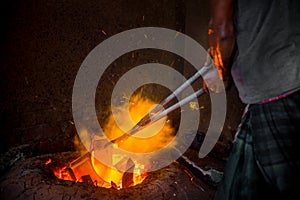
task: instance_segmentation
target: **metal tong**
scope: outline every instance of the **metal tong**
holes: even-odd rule
[[[175,90],[175,91],[162,101],[156,106],[147,114],[131,129],[127,132],[113,140],[112,140],[105,145],[106,146],[110,144],[119,144],[123,142],[129,137],[135,134],[150,125],[154,123],[162,118],[166,116],[170,113],[194,99],[205,93],[205,90],[202,88],[173,105],[169,107],[164,109],[164,107],[180,93],[196,80],[201,76],[204,76],[213,66],[213,62],[208,63],[210,64],[204,66],[191,77]]]

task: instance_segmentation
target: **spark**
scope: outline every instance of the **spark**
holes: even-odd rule
[[[173,67],[174,63],[175,65],[175,60],[174,60],[170,63],[170,67]]]
[[[214,33],[213,29],[208,29],[208,35],[212,35]]]
[[[47,165],[51,163],[53,161],[49,158],[45,163],[45,165]]]
[[[199,110],[199,108],[197,102],[191,102],[190,101],[189,106],[192,110]]]
[[[107,33],[103,30],[100,31],[105,35],[107,35]]]

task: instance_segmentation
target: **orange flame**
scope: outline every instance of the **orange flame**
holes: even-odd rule
[[[222,58],[221,50],[219,41],[219,39],[215,48],[211,47],[210,50],[210,52],[212,56],[214,62],[217,67],[218,71],[219,71],[220,79],[223,80],[222,69],[224,69],[224,66]]]
[[[123,182],[125,173],[111,167],[109,167],[103,164],[96,159],[94,150],[90,156],[89,153],[74,161],[69,165],[70,170],[66,167],[59,169],[54,172],[55,176],[60,179],[73,181],[84,182],[83,177],[88,174],[95,186],[110,188],[120,189],[142,183],[147,176],[146,170],[145,169],[150,167],[148,163],[139,163],[134,160],[132,160],[134,167],[129,173],[132,175],[132,180],[128,182]],[[174,136],[174,130],[171,126],[170,121],[165,118],[156,122],[152,125],[144,129],[135,135],[144,138],[134,137],[130,137],[120,145],[114,144],[113,148],[122,148],[123,150],[140,153],[148,152],[152,152],[170,143]],[[129,119],[124,114],[127,108],[121,107],[116,108],[118,112],[113,116],[111,115],[108,119],[108,123],[104,126],[104,131],[107,137],[112,140],[124,134],[125,130],[127,131],[155,106],[154,102],[144,97],[140,94],[136,94],[130,100],[129,111],[131,119]],[[113,154],[111,158],[113,165],[120,163],[124,159],[124,155],[117,155]],[[122,124],[116,124],[115,119],[116,117]],[[75,140],[75,144],[79,143]]]
[[[63,167],[63,168],[55,170],[54,173],[55,176],[60,179],[64,180],[68,180],[73,181],[73,179],[69,173],[65,170],[66,168],[67,167]]]
[[[210,43],[210,47],[209,52],[212,57],[215,64],[219,72],[220,79],[223,80],[223,77],[222,70],[226,70],[225,69],[222,57],[220,42],[221,38],[214,35],[215,31],[211,28],[208,29],[208,34]]]
[[[173,139],[175,131],[171,124],[169,120],[166,120],[166,117],[150,125],[152,126],[147,127],[136,134],[137,137],[130,137],[125,141],[121,144],[119,144],[119,148],[121,148],[127,151],[139,153],[147,153],[155,151],[166,146]],[[137,94],[130,99],[129,106],[129,112],[131,119],[124,117],[124,113],[128,108],[122,107],[115,108],[118,112],[113,116],[110,116],[108,122],[104,128],[104,132],[109,139],[112,140],[122,135],[127,131],[128,131],[144,116],[157,104],[149,99],[144,97],[140,94]],[[117,125],[115,119],[122,123]],[[121,125],[122,129],[119,129]]]

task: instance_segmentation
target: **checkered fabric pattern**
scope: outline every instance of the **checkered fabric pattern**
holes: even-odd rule
[[[248,106],[248,110],[245,114],[239,127],[231,154],[226,165],[222,182],[221,182],[215,195],[215,200],[258,199],[293,199],[293,195],[299,196],[298,186],[300,182],[300,157],[297,153],[300,148],[300,90],[284,98],[264,104],[256,104]]]

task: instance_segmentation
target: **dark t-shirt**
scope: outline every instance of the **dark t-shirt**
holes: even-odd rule
[[[235,0],[235,24],[239,54],[232,68],[232,74],[236,85],[239,91],[240,97],[244,103],[256,103],[269,98],[277,96],[300,86],[300,0]]]

